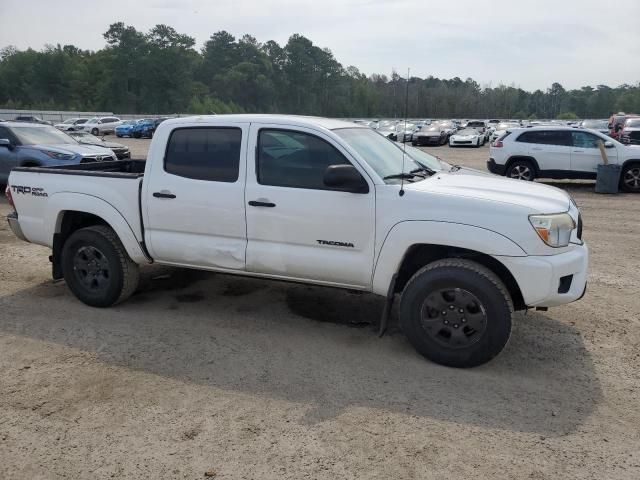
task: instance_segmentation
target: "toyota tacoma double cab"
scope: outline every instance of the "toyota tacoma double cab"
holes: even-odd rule
[[[11,171],[7,193],[15,210],[7,217],[14,233],[23,240],[50,247],[53,278],[64,279],[77,298],[93,307],[107,307],[126,300],[137,288],[139,266],[154,263],[364,291],[387,297],[379,328],[383,334],[394,300],[399,296],[399,322],[404,333],[422,355],[440,364],[466,368],[487,362],[504,348],[511,334],[513,311],[535,307],[543,309],[575,301],[585,293],[589,250],[582,239],[582,223],[577,206],[563,190],[534,183],[526,183],[439,162],[433,157],[410,154],[370,128],[332,119],[271,115],[221,115],[170,119],[157,126],[146,161],[125,161],[33,168],[17,167]]]

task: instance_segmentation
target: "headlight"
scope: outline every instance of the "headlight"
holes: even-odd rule
[[[571,233],[576,226],[572,217],[567,213],[559,213],[561,214],[539,215],[530,215],[529,220],[539,237],[548,245],[552,247],[564,247],[569,244]]]
[[[70,160],[74,158],[74,154],[66,154],[58,152],[50,151],[45,151],[43,152],[52,158],[59,160]]]

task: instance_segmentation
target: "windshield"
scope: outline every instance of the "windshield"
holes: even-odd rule
[[[585,128],[594,129],[608,129],[608,122],[605,120],[586,120],[582,122],[582,126]]]
[[[519,126],[519,125],[512,123],[501,123],[497,125],[496,130],[505,130],[509,128],[514,128]]]
[[[440,131],[440,127],[438,126],[431,126],[426,129],[423,129],[423,131],[435,132],[439,132]]]
[[[416,161],[423,165],[424,165],[435,171],[439,171],[443,170],[443,163],[433,156],[418,148],[406,145],[405,144],[407,154]]]
[[[625,127],[634,128],[640,128],[640,119],[632,119],[634,120],[629,119],[631,120],[627,120],[625,124]]]
[[[74,118],[70,118],[72,119],[68,119],[63,122],[63,124],[75,124],[73,123],[77,120]]]
[[[29,145],[46,144],[50,145],[63,144],[78,144],[75,140],[68,135],[52,127],[46,127],[20,126],[18,127],[12,127],[12,131],[23,145]]]
[[[333,131],[362,156],[362,157],[375,171],[382,178],[403,172],[403,152],[397,145],[378,133],[366,128],[344,128]],[[404,161],[404,171],[408,172],[421,167],[411,157],[407,155]],[[388,182],[395,183],[396,179]]]
[[[97,123],[99,119],[96,117],[94,117],[89,119],[85,122],[91,124]]]
[[[478,133],[475,129],[469,128],[470,129],[465,129],[456,133],[456,135],[465,136],[476,136],[479,134]]]

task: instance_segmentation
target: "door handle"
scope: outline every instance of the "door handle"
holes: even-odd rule
[[[532,147],[531,150],[534,150],[538,151],[543,149],[540,147]]]
[[[584,153],[584,150],[573,150],[573,153]]]
[[[274,207],[277,205],[274,203],[261,201],[257,201],[252,200],[247,203],[251,206],[258,207]]]
[[[163,198],[172,199],[176,198],[176,195],[166,191],[163,191],[159,192],[155,192],[153,193],[153,197],[158,198]]]

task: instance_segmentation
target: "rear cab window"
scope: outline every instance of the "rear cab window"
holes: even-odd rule
[[[232,183],[237,181],[239,176],[240,156],[242,136],[242,129],[235,127],[187,127],[185,128],[177,128],[172,131],[167,144],[164,165],[164,169],[167,173],[191,179]]]

